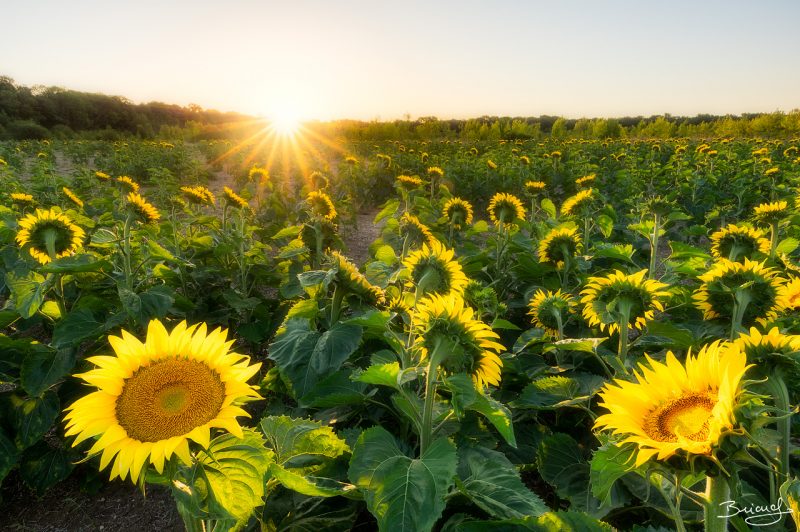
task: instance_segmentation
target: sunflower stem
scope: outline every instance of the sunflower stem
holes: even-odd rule
[[[629,326],[631,307],[632,306],[630,302],[623,298],[618,303],[618,309],[620,313],[620,319],[618,323],[619,331],[618,358],[621,368],[627,373],[626,363],[629,346]]]
[[[123,227],[123,253],[124,259],[123,263],[125,279],[125,285],[128,290],[132,290],[131,239],[130,231],[133,218],[133,214],[128,214]]]
[[[775,407],[779,412],[780,416],[777,420],[777,431],[780,439],[777,449],[777,457],[780,467],[778,472],[780,476],[785,476],[789,475],[789,462],[791,445],[790,440],[790,436],[792,415],[783,415],[791,409],[790,399],[788,389],[782,373],[780,369],[776,368],[769,376],[767,383],[772,395]]]
[[[731,324],[730,337],[728,338],[732,341],[735,340],[739,333],[739,332],[743,330],[742,325],[744,314],[752,298],[749,291],[746,289],[737,288],[734,293],[734,303]]]
[[[730,500],[730,487],[727,479],[720,475],[713,477],[708,475],[706,485],[704,515],[704,528],[705,532],[727,532],[728,519],[726,511],[721,507],[725,502]]]
[[[651,242],[651,252],[648,276],[649,279],[653,279],[655,275],[656,269],[657,254],[660,232],[660,217],[658,213],[654,213],[654,227]]]
[[[670,510],[675,524],[675,528],[677,532],[686,532],[686,530],[680,510],[680,490],[676,487],[680,485],[680,479],[675,478],[676,492],[675,502],[662,486],[660,482],[656,485],[656,487],[666,502]],[[664,476],[662,472],[662,477],[669,482],[672,480]]]
[[[770,258],[774,258],[776,253],[778,237],[778,231],[777,222],[770,223]]]
[[[330,323],[331,327],[338,322],[345,293],[346,292],[337,285],[334,290],[331,307]]]
[[[52,260],[56,260],[57,254],[55,247],[56,241],[58,237],[58,231],[51,227],[46,227],[43,232],[43,237],[46,250],[50,259]]]

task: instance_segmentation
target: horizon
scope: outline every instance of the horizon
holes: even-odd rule
[[[712,2],[699,6],[685,0],[664,5],[617,0],[601,3],[573,0],[550,6],[543,2],[473,2],[407,3],[400,9],[353,0],[333,6],[312,0],[286,5],[239,0],[221,8],[212,2],[176,2],[164,7],[151,0],[136,5],[108,5],[92,0],[74,6],[43,0],[37,4],[50,15],[45,19],[19,3],[9,8],[7,19],[14,22],[0,37],[0,49],[7,50],[1,70],[21,86],[56,86],[71,90],[121,96],[135,103],[159,102],[239,113],[270,119],[329,122],[334,120],[389,121],[434,116],[442,120],[465,120],[487,116],[517,118],[557,116],[567,119],[713,115],[718,116],[789,112],[800,107],[800,76],[793,53],[800,45],[800,34],[792,27],[800,12],[800,3],[778,0],[757,4],[744,1]]]

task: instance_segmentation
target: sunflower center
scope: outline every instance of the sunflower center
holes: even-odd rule
[[[670,401],[658,407],[650,413],[645,421],[645,432],[656,441],[665,442],[678,442],[678,436],[693,441],[704,441],[709,436],[709,421],[715,404],[709,396],[698,394],[690,394]]]
[[[185,434],[213,419],[221,409],[225,394],[225,387],[216,371],[201,362],[183,359],[165,359],[138,370],[126,381],[116,404],[116,412],[119,423],[131,438],[144,442],[154,442]]]

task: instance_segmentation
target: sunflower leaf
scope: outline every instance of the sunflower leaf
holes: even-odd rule
[[[402,451],[394,437],[382,427],[374,427],[362,433],[355,446],[350,464],[349,475],[352,482],[363,491],[368,510],[376,517],[379,530],[403,530],[430,531],[445,508],[445,497],[453,485],[457,464],[456,446],[444,437],[434,441],[420,458],[412,459]]]
[[[326,426],[319,422],[303,419],[296,419],[286,416],[269,416],[262,419],[259,425],[260,430],[266,436],[266,446],[275,453],[275,462],[287,468],[301,468],[306,472],[312,472],[317,470],[328,461],[338,457],[350,450],[345,441],[337,436],[331,427]]]
[[[54,278],[51,274],[46,277],[36,272],[31,271],[24,275],[20,275],[12,271],[8,271],[5,277],[6,283],[11,293],[11,299],[14,303],[14,307],[22,318],[28,319],[34,316],[44,302],[45,296],[54,283]]]

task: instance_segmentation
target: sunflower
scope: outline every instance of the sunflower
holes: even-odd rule
[[[327,177],[318,171],[314,171],[308,176],[307,181],[311,185],[312,190],[316,190],[320,191],[326,189],[329,185],[329,181]]]
[[[441,167],[433,166],[434,167],[429,167],[427,170],[427,174],[432,177],[437,176],[435,177],[442,178],[444,175],[444,171]]]
[[[767,225],[771,225],[777,223],[787,214],[788,202],[784,200],[760,204],[754,208],[754,218],[760,223]]]
[[[599,325],[601,331],[608,327],[610,333],[618,331],[621,319],[627,314],[629,326],[642,330],[647,321],[652,320],[656,311],[662,312],[664,308],[662,300],[671,295],[666,291],[667,285],[658,281],[645,279],[648,270],[644,269],[637,273],[628,275],[619,270],[601,277],[590,277],[585,288],[581,293],[582,297],[581,302],[584,306],[583,315],[591,326]]]
[[[492,198],[487,209],[491,220],[496,226],[507,228],[514,226],[517,220],[524,220],[526,215],[526,210],[523,206],[521,201],[514,195],[506,193],[496,193]]]
[[[520,157],[519,155],[519,160],[523,165],[527,166],[531,164],[531,160],[530,159],[527,155],[521,155]]]
[[[710,456],[722,438],[735,424],[734,411],[741,388],[740,383],[748,367],[746,355],[737,346],[717,341],[703,347],[696,356],[688,355],[683,366],[670,351],[666,354],[666,363],[658,362],[647,356],[650,368],[640,363],[635,383],[618,379],[605,385],[599,394],[601,401],[599,405],[607,409],[610,413],[598,416],[594,428],[610,430],[615,434],[628,436],[622,442],[637,444],[635,466],[640,466],[652,458],[663,460],[677,454]]]
[[[748,327],[757,322],[762,323],[774,318],[781,309],[781,290],[785,280],[779,276],[774,269],[766,267],[764,262],[756,262],[745,258],[742,263],[721,259],[711,266],[711,270],[698,277],[702,283],[692,297],[696,305],[702,311],[706,320],[718,318],[729,320],[733,319],[734,307],[742,301],[746,301],[740,325]]]
[[[308,195],[306,200],[308,204],[312,216],[325,219],[331,221],[335,219],[337,215],[336,210],[330,197],[326,193],[318,191],[311,191]]]
[[[782,286],[779,293],[778,304],[780,308],[790,310],[797,310],[800,306],[800,277],[790,277],[787,283]]]
[[[146,201],[144,197],[134,192],[130,192],[127,196],[128,206],[141,223],[155,223],[162,217],[158,211],[153,205]]]
[[[407,241],[408,248],[416,248],[426,244],[431,245],[438,241],[427,226],[420,221],[417,217],[405,211],[400,219],[399,228],[401,237]]]
[[[71,255],[81,248],[85,235],[83,229],[73,223],[69,217],[51,208],[47,211],[39,209],[21,219],[18,223],[20,229],[16,236],[17,243],[21,246],[27,246],[30,255],[40,263],[44,265],[55,259]]]
[[[10,197],[13,203],[21,207],[32,205],[34,202],[34,198],[32,195],[25,193],[11,192]]]
[[[746,355],[749,362],[756,365],[759,369],[763,369],[763,362],[773,361],[782,364],[789,362],[789,367],[797,364],[793,360],[798,358],[797,354],[800,350],[800,335],[789,335],[781,333],[777,326],[770,329],[767,334],[763,334],[754,327],[750,327],[749,334],[740,334],[734,342]]]
[[[223,196],[227,204],[227,205],[242,209],[249,209],[249,204],[246,200],[236,193],[226,185],[223,189]]]
[[[582,250],[582,241],[576,228],[572,227],[553,228],[540,242],[538,250],[540,263],[551,263],[560,269],[568,261],[579,254]]]
[[[108,181],[111,179],[110,175],[104,172],[100,171],[96,171],[94,174],[96,178],[102,182]]]
[[[581,188],[588,184],[589,184],[593,183],[596,179],[596,174],[591,174],[584,176],[575,180],[576,185]]]
[[[755,253],[769,254],[770,250],[770,241],[765,238],[761,230],[741,225],[730,224],[725,227],[715,232],[711,236],[711,240],[712,244],[711,249],[712,255],[717,258],[725,258],[734,261],[745,258],[751,259]]]
[[[357,165],[359,161],[358,160],[356,157],[352,156],[348,156],[345,158],[345,162],[350,165]]]
[[[446,202],[443,208],[443,214],[454,228],[459,230],[471,224],[473,219],[473,206],[467,201],[458,197],[453,197]]]
[[[420,360],[424,360],[442,346],[447,350],[439,364],[448,373],[470,373],[478,389],[484,389],[488,385],[496,385],[500,384],[502,362],[498,354],[506,349],[498,342],[499,337],[489,326],[474,317],[474,311],[466,305],[460,295],[450,294],[445,296],[435,295],[424,298],[417,306],[412,315],[412,326],[416,333],[416,338],[413,347],[419,356]]]
[[[334,250],[328,250],[327,254],[336,272],[335,281],[339,287],[367,302],[371,304],[380,304],[384,302],[385,298],[383,290],[379,287],[371,284],[352,262],[339,252]]]
[[[185,198],[194,204],[216,205],[216,200],[214,195],[208,188],[198,185],[193,187],[185,186],[180,187],[181,192],[183,192]]]
[[[144,344],[123,329],[121,337],[107,337],[116,356],[97,356],[88,358],[97,368],[76,376],[99,389],[79,399],[66,409],[66,436],[76,436],[73,447],[89,438],[100,436],[88,452],[89,456],[102,452],[99,469],[103,469],[116,457],[111,467],[111,480],[118,476],[124,480],[130,472],[132,482],[137,482],[148,460],[160,474],[166,461],[175,453],[185,464],[191,463],[189,439],[206,449],[209,445],[212,428],[222,428],[240,438],[244,436],[236,418],[249,415],[236,404],[259,398],[255,388],[245,383],[260,369],[261,363],[249,365],[249,357],[229,351],[233,341],[227,341],[227,330],[217,329],[207,334],[206,324],[188,326],[184,320],[169,333],[160,321],[152,320]]]
[[[120,176],[115,180],[120,184],[126,189],[131,192],[139,192],[140,185],[127,176]]]
[[[254,181],[258,180],[259,183],[264,184],[270,180],[269,172],[265,167],[254,166],[249,169],[248,175],[248,181]]]
[[[568,315],[572,312],[576,304],[572,296],[559,290],[556,293],[539,289],[528,303],[529,312],[528,313],[534,326],[542,328],[551,336],[558,336]]]
[[[566,199],[561,206],[561,212],[562,216],[578,215],[582,211],[586,210],[590,205],[593,199],[594,191],[593,187],[588,189],[582,190],[576,194]]]
[[[71,190],[67,187],[62,187],[62,191],[74,204],[80,208],[83,208],[84,202]]]
[[[488,159],[487,162],[487,167],[492,170],[496,170],[498,167],[498,166],[495,162],[490,159]]]
[[[454,251],[446,249],[438,240],[428,244],[424,244],[420,250],[410,253],[403,263],[410,273],[410,278],[408,282],[408,287],[415,287],[421,293],[431,293],[443,295],[454,293],[462,293],[464,288],[467,284],[468,280],[460,265],[454,258]]]
[[[412,190],[421,187],[423,183],[422,179],[417,176],[402,175],[398,175],[395,180],[396,185],[405,190]]]
[[[543,181],[534,181],[530,180],[525,183],[525,188],[527,193],[532,196],[536,195],[544,189],[546,185]]]
[[[767,177],[777,174],[779,172],[779,168],[775,167],[771,167],[764,172],[764,175]]]

